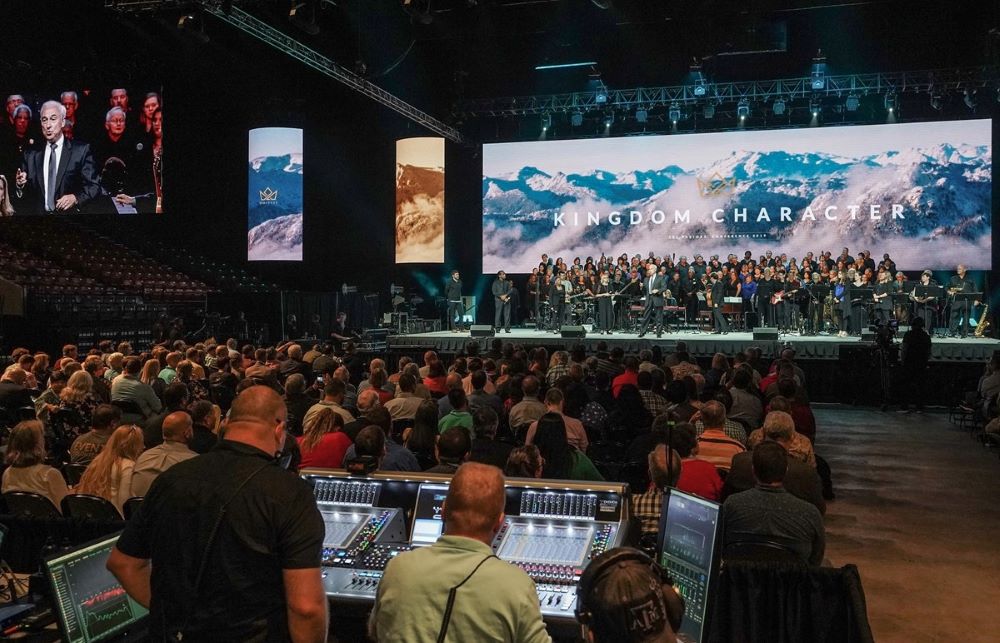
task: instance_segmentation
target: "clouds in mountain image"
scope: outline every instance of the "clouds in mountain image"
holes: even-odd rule
[[[943,268],[962,262],[977,270],[990,268],[991,128],[989,120],[871,126],[491,145],[484,146],[483,213],[484,271],[529,272],[543,252],[566,259],[622,253],[726,254],[750,249],[756,256],[771,248],[796,256],[825,249],[837,252],[842,246],[888,253],[906,269]]]
[[[442,138],[421,137],[397,140],[396,188],[395,214],[396,218],[396,263],[440,263],[444,261],[444,142]]]
[[[302,130],[294,128],[259,128],[249,131],[248,194],[248,260],[302,260],[303,176]]]

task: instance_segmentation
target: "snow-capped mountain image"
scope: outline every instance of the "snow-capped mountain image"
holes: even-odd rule
[[[949,268],[961,262],[974,269],[990,269],[992,164],[990,121],[959,121],[948,123],[925,123],[763,132],[646,137],[639,144],[632,138],[517,144],[506,144],[494,153],[486,145],[482,186],[484,271],[529,272],[542,253],[565,258],[634,253],[724,255],[749,249],[757,256],[769,248],[795,256],[827,249],[837,254],[841,247],[890,254],[902,269]],[[575,146],[568,152],[556,149],[567,142]],[[525,145],[518,155],[511,145]]]
[[[303,177],[302,130],[287,128],[262,128],[250,131],[251,158],[248,164],[248,260],[302,260]]]

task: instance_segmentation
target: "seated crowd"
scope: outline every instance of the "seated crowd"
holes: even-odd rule
[[[1,491],[30,491],[49,498],[57,509],[68,493],[84,493],[107,499],[120,512],[130,498],[145,496],[168,469],[230,444],[231,413],[250,390],[268,390],[282,410],[277,420],[289,436],[273,443],[295,468],[340,468],[357,458],[367,458],[380,470],[468,475],[475,490],[492,490],[503,476],[589,481],[619,479],[638,462],[641,475],[631,475],[634,511],[646,540],[656,537],[665,490],[671,486],[723,504],[724,543],[761,541],[780,545],[814,566],[823,560],[825,500],[831,498],[828,469],[812,448],[817,429],[805,388],[805,375],[789,348],[769,365],[754,347],[732,357],[716,353],[708,370],[698,366],[681,342],[666,356],[656,347],[630,356],[601,342],[589,356],[582,346],[555,352],[494,340],[484,352],[474,340],[448,362],[429,350],[420,364],[404,356],[392,368],[377,357],[364,364],[349,343],[339,356],[330,344],[260,348],[227,343],[172,344],[137,354],[130,345],[105,342],[85,355],[69,344],[57,360],[19,348],[0,379],[0,420],[10,428]],[[489,543],[495,516],[467,516],[454,520],[454,533]],[[392,627],[418,604],[389,617],[391,593],[381,591],[371,630]],[[467,556],[479,549],[453,543],[455,552],[438,552],[442,558]],[[471,512],[469,497],[451,502],[454,517]],[[515,638],[526,640],[541,636],[529,626]],[[492,467],[465,468],[469,461]]]

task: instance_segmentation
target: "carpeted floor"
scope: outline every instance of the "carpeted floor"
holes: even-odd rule
[[[851,563],[858,565],[866,594],[869,617],[876,641],[917,643],[934,641],[993,642],[1000,640],[1000,459],[950,423],[944,413],[912,414],[883,413],[876,410],[836,406],[816,408],[818,431],[816,451],[830,463],[836,495],[826,514],[827,558],[836,566]]]

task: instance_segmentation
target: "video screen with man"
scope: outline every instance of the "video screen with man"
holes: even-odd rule
[[[123,214],[163,213],[162,168],[162,93],[160,88],[118,86],[86,89],[70,87],[41,91],[13,87],[0,90],[4,100],[4,110],[0,117],[0,215],[60,215],[86,213]]]

